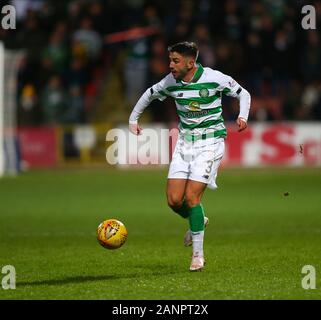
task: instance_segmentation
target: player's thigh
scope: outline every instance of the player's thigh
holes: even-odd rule
[[[196,206],[197,205],[201,202],[202,197],[207,186],[207,184],[203,182],[192,180],[188,180],[186,186],[185,195],[185,199],[187,206],[192,207]]]
[[[166,191],[167,199],[169,206],[174,207],[180,206],[182,203],[184,199],[186,187],[188,180],[186,179],[182,179],[168,178],[167,181],[167,186]]]
[[[177,142],[171,163],[170,164],[167,183],[167,192],[166,190],[167,195],[168,203],[170,207],[179,207],[183,203],[187,180],[189,175],[189,162],[184,160],[184,146],[182,142]]]
[[[207,184],[211,184],[216,177],[218,168],[221,160],[224,154],[225,147],[224,146],[224,139],[217,141],[213,139],[209,139],[211,140],[205,143],[203,147],[199,149],[195,155],[195,159],[191,165],[190,180],[198,181]]]

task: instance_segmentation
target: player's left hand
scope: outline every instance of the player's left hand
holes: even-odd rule
[[[139,123],[129,123],[129,131],[136,135],[141,135],[142,133],[142,128],[137,124]]]
[[[246,129],[247,127],[247,122],[244,118],[238,117],[236,121],[236,122],[238,126],[239,127],[238,132],[240,132]]]

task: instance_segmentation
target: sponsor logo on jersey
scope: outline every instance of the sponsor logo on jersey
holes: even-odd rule
[[[204,88],[200,90],[199,93],[200,97],[204,97],[202,98],[207,97],[209,96],[209,90],[206,88]]]
[[[179,97],[183,97],[183,93],[180,93],[176,96]]]
[[[209,114],[210,110],[205,109],[201,109],[197,111],[190,111],[185,113],[185,117],[190,118],[200,117],[207,116]]]
[[[198,111],[200,110],[200,106],[198,102],[196,101],[191,101],[189,104],[189,110],[194,111]]]

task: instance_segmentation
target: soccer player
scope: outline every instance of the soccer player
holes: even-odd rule
[[[170,208],[184,218],[188,218],[189,224],[189,229],[186,233],[184,239],[185,246],[193,246],[193,252],[190,271],[197,271],[203,269],[205,262],[203,249],[204,229],[208,223],[208,219],[204,214],[204,209],[201,203],[202,196],[206,187],[213,189],[218,188],[215,183],[218,169],[225,150],[225,139],[227,134],[222,115],[222,108],[221,99],[223,94],[237,98],[239,102],[239,114],[237,119],[238,131],[246,130],[251,98],[247,90],[240,86],[232,77],[197,63],[198,51],[197,45],[192,42],[181,42],[168,47],[170,73],[158,83],[147,89],[137,102],[129,118],[129,130],[136,135],[141,134],[142,129],[138,123],[139,117],[147,106],[155,99],[163,100],[167,97],[174,98],[180,120],[179,127],[179,136],[170,165],[167,183],[167,198]]]

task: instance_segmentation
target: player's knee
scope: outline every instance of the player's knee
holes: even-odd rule
[[[199,203],[200,205],[200,197],[192,193],[187,193],[185,197],[185,202],[187,206],[187,207],[191,208],[197,206]]]
[[[183,198],[179,196],[174,194],[169,194],[171,195],[167,195],[167,200],[168,206],[174,210],[181,207],[183,202]]]

